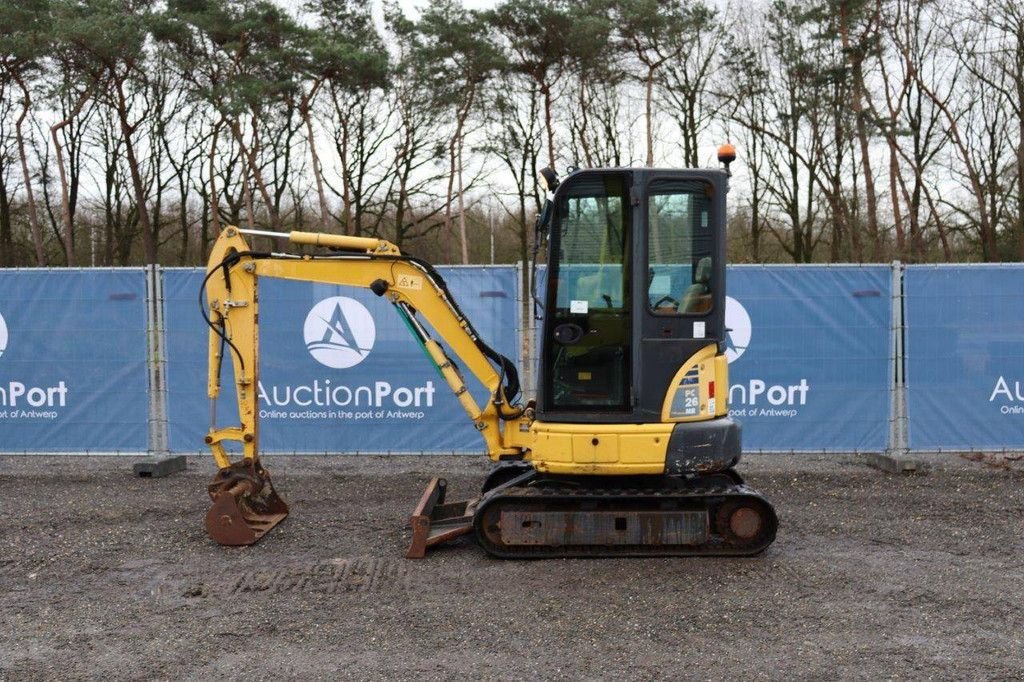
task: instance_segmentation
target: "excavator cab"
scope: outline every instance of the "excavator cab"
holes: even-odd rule
[[[471,533],[485,550],[498,557],[753,555],[773,542],[778,521],[769,502],[746,485],[735,469],[741,453],[741,426],[728,416],[728,368],[725,356],[725,209],[732,150],[722,150],[723,169],[616,168],[575,170],[559,183],[549,168],[542,172],[551,194],[538,225],[538,237],[547,237],[547,265],[539,340],[539,368],[536,401],[522,402],[516,366],[481,339],[435,268],[383,239],[306,232],[276,233],[227,227],[213,247],[204,285],[204,315],[210,327],[209,398],[218,397],[222,361],[233,362],[240,424],[221,428],[212,423],[207,439],[220,470],[208,489],[214,504],[207,517],[207,531],[220,544],[252,544],[289,514],[259,459],[258,400],[258,281],[268,277],[362,287],[389,301],[450,388],[483,440],[487,454],[495,463],[478,496],[459,502],[446,501],[447,482],[439,477],[432,479],[412,514],[409,558],[421,558],[430,546]],[[297,255],[252,250],[245,238],[267,236],[330,251]],[[488,401],[479,405],[466,385],[468,374],[488,390]],[[242,445],[242,458],[233,462],[224,444],[230,440]]]
[[[724,172],[639,169],[576,171],[559,184],[552,198],[548,235],[548,264],[537,415],[543,421],[591,423],[646,423],[660,421],[664,399],[670,382],[682,363],[706,345],[722,343],[724,322],[725,200],[727,178]]]

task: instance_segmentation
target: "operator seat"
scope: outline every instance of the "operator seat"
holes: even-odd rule
[[[587,301],[589,310],[602,309],[610,309],[614,307],[621,307],[622,291],[621,266],[614,266],[600,265],[593,273],[581,276],[577,280],[574,292],[574,299]]]
[[[696,313],[707,312],[711,306],[710,286],[709,286],[712,270],[712,260],[710,256],[705,256],[700,259],[695,267],[694,283],[689,286],[683,294],[679,312],[690,313]]]

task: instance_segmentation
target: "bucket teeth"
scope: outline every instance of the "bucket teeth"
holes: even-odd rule
[[[287,517],[289,510],[283,499],[275,492],[268,472],[252,460],[243,460],[219,471],[207,488],[213,503],[206,516],[206,528],[208,533],[218,544],[234,546],[253,544]]]

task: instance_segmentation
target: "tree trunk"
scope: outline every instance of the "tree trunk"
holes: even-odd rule
[[[949,109],[945,102],[930,88],[919,72],[915,70],[914,77],[919,89],[928,97],[945,118],[948,126],[947,134],[960,156],[976,202],[978,213],[979,236],[982,246],[984,261],[999,261],[999,255],[995,247],[995,233],[985,196],[985,188],[965,142],[959,133],[958,119]],[[910,59],[905,46],[900,46],[908,63]]]
[[[344,218],[345,223],[344,228],[345,234],[361,236],[361,220],[357,221],[358,214],[360,214],[359,206],[354,210],[351,192],[351,181],[348,169],[349,157],[348,149],[349,141],[349,123],[346,119],[342,125],[342,142],[339,156],[342,170],[342,195]]]
[[[250,170],[247,163],[243,160],[242,165],[242,178],[241,176],[243,194],[243,198],[246,208],[246,227],[249,229],[255,229],[255,210],[252,192],[249,178]]]
[[[320,212],[321,229],[327,230],[330,224],[330,216],[324,187],[321,164],[317,153],[310,112],[310,104],[321,83],[316,82],[308,95],[303,98],[299,106],[299,112],[305,124],[311,156],[313,173],[317,188]]]
[[[457,110],[456,117],[456,128],[448,143],[449,169],[447,183],[441,236],[440,240],[443,260],[451,263],[450,243],[452,228],[452,206],[454,198],[454,191],[456,177],[458,170],[456,155],[462,123],[461,111]]]
[[[28,165],[23,134],[23,124],[30,110],[31,104],[30,92],[20,77],[15,77],[16,81],[21,88],[23,93],[22,111],[16,122],[16,141],[18,149],[25,187],[27,207],[29,216],[30,227],[36,259],[36,264],[41,267],[46,266],[46,260],[42,235],[42,228],[39,218],[34,193],[32,180]]]
[[[210,149],[208,155],[209,192],[210,200],[210,215],[213,228],[216,234],[219,235],[222,229],[219,213],[219,201],[216,184],[215,159],[220,128],[224,121],[222,117],[215,125],[211,139]],[[205,238],[202,245],[202,249],[204,257],[207,246],[207,242]]]
[[[588,114],[590,106],[589,99],[587,96],[587,82],[585,77],[581,75],[579,84],[578,95],[578,107],[581,118],[579,130],[579,137],[580,145],[584,155],[584,161],[587,167],[593,167],[596,165],[594,161],[589,142],[587,138],[589,125]]]
[[[869,140],[863,102],[864,84],[862,58],[854,54],[851,48],[849,36],[849,7],[847,2],[841,3],[839,29],[842,46],[851,70],[852,80],[851,94],[852,98],[851,104],[854,114],[864,176],[868,232],[872,241],[872,258],[876,263],[882,259],[882,248],[877,215],[877,200],[874,183],[874,178],[870,160]]]
[[[451,230],[451,213],[453,198],[453,180],[457,185],[457,191],[459,230],[461,246],[461,261],[464,265],[469,263],[467,234],[464,211],[463,182],[462,174],[463,142],[465,123],[472,108],[475,97],[475,88],[471,87],[466,94],[465,101],[456,108],[456,127],[450,145],[451,172],[449,176],[444,224],[446,236]],[[444,237],[441,243],[446,244]],[[448,248],[445,246],[446,257]]]
[[[874,177],[870,159],[870,144],[862,98],[863,74],[860,60],[852,62],[853,77],[852,102],[864,176],[868,232],[872,241],[872,259],[876,262],[882,261],[882,242],[878,222],[877,197],[874,182]],[[844,30],[844,49],[848,49],[846,45],[847,41]]]
[[[900,173],[897,157],[896,141],[893,135],[887,135],[890,154],[889,173],[890,195],[891,199],[898,254],[901,259],[906,260],[907,248],[905,229],[901,212],[899,195],[897,186]]]
[[[61,184],[62,222],[64,230],[64,236],[63,243],[65,252],[66,264],[72,267],[75,263],[75,242],[69,183],[64,161],[63,149],[58,138],[58,133],[69,124],[80,112],[93,93],[95,85],[90,85],[79,97],[71,111],[65,118],[50,127],[51,138],[54,144],[56,157]]]
[[[206,210],[210,207],[209,193],[205,191],[201,193],[203,204],[200,216],[200,223],[199,256],[200,262],[205,263],[208,258],[207,250],[209,242],[209,238],[210,218],[207,216],[212,214],[212,210],[209,215]]]
[[[760,263],[760,245],[761,209],[760,204],[761,192],[760,188],[761,180],[761,162],[753,162],[758,153],[757,134],[752,134],[751,139],[751,162],[750,166],[751,172],[751,221],[750,225],[751,257],[754,263]]]
[[[248,166],[249,171],[270,216],[272,228],[279,231],[281,228],[280,215],[265,183],[260,170],[256,153],[258,146],[258,139],[256,131],[257,125],[256,117],[254,115],[253,126],[253,145],[245,145],[240,126],[237,119],[232,120],[229,127],[242,153],[244,165]],[[251,189],[248,189],[249,195],[250,224],[254,221],[255,217],[253,213]],[[248,181],[243,186],[249,188]]]
[[[11,221],[11,214],[9,198],[4,179],[5,173],[0,165],[0,267],[13,267],[17,265],[13,242],[13,231]]]
[[[1016,88],[1018,99],[1017,113],[1018,123],[1018,144],[1016,157],[1017,173],[1017,209],[1016,224],[1018,243],[1018,259],[1024,262],[1024,73],[1018,71],[1018,77],[1016,81]],[[1024,28],[1018,35],[1017,53],[1021,71],[1024,71]]]
[[[463,180],[462,170],[463,148],[463,143],[460,135],[457,152],[458,201],[459,219],[459,225],[462,249],[462,263],[465,265],[469,264],[469,259],[467,229],[465,211]]]
[[[653,96],[654,74],[654,67],[648,66],[648,74],[645,83],[645,110],[646,132],[646,167],[654,167],[653,114]]]
[[[146,264],[158,264],[157,249],[157,237],[154,233],[147,205],[147,199],[140,170],[136,157],[132,138],[136,128],[128,123],[127,104],[123,88],[123,81],[119,80],[116,82],[117,106],[117,112],[124,141],[127,159],[135,196],[137,214],[143,237]]]
[[[952,248],[947,235],[946,229],[942,223],[941,216],[929,192],[925,187],[924,192],[925,198],[928,204],[930,212],[935,223],[937,232],[939,236],[943,252],[944,261],[949,262],[953,261],[953,257]]]
[[[552,106],[551,85],[545,82],[540,82],[539,85],[544,101],[545,128],[548,153],[548,162],[549,166],[552,170],[556,170],[555,164],[554,137],[552,121]]]
[[[104,158],[106,166],[104,176],[105,187],[104,204],[104,237],[103,264],[108,267],[114,265],[115,227],[114,209],[113,207],[116,166],[115,150],[111,149],[109,155],[105,149]]]
[[[342,188],[341,194],[342,204],[342,223],[343,234],[361,236],[361,231],[354,222],[349,165],[349,154],[350,120],[339,104],[337,92],[332,89],[332,94],[331,98],[340,124],[341,136],[340,140],[336,140],[335,144],[340,160]]]

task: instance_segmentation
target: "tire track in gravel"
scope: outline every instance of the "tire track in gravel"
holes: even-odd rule
[[[308,561],[294,561],[265,568],[243,570],[224,579],[218,575],[210,576],[182,570],[180,565],[161,562],[128,563],[110,574],[110,582],[144,600],[153,600],[165,606],[175,606],[195,600],[229,600],[271,598],[288,594],[321,595],[369,595],[406,593],[412,588],[412,577],[404,559],[362,556],[350,558],[333,558]]]

